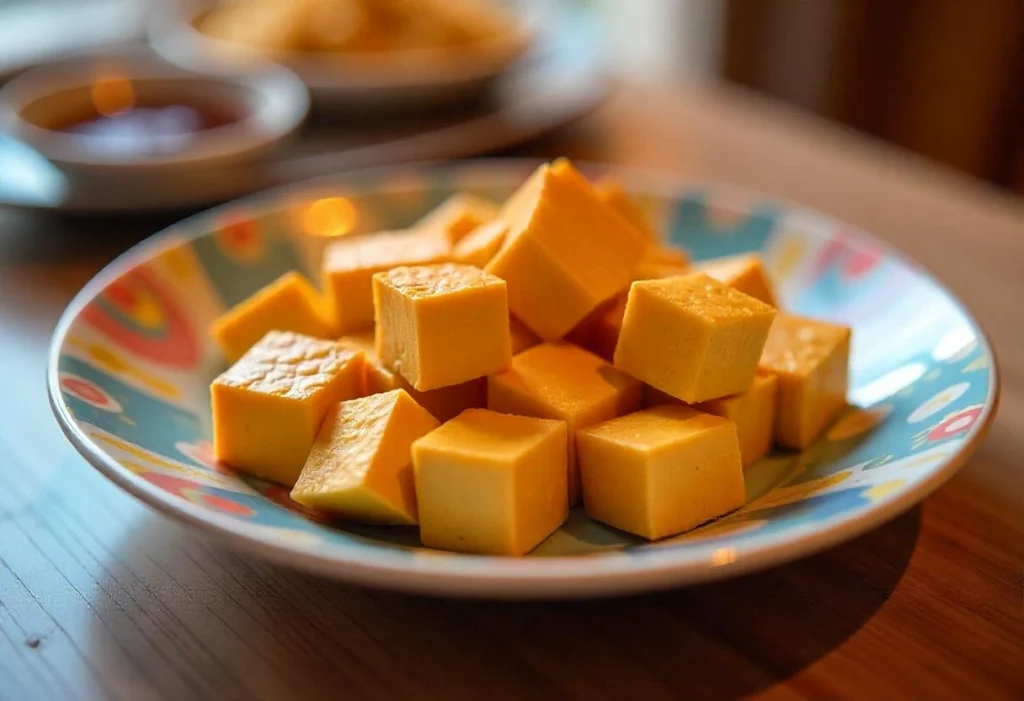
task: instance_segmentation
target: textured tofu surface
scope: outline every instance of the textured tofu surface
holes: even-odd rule
[[[354,361],[359,352],[342,347],[335,342],[309,338],[296,333],[275,331],[269,333],[236,363],[215,380],[214,384],[266,395],[302,400],[311,397],[328,385],[342,368]]]
[[[439,422],[401,389],[338,403],[328,412],[291,494],[297,502],[329,512],[344,518],[370,524],[416,524],[417,512],[411,455],[412,442],[438,427]]]

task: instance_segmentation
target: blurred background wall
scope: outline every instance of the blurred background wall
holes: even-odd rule
[[[743,86],[899,146],[992,183],[1024,193],[1024,1],[1011,0],[691,0],[605,0],[599,5],[609,21],[610,51],[620,59],[613,63],[634,78],[668,82],[681,79],[712,78]]]

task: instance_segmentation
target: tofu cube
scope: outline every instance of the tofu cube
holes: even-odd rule
[[[634,202],[629,196],[619,181],[610,177],[605,177],[596,182],[593,187],[596,195],[603,202],[618,212],[649,240],[654,241],[658,238],[657,234],[648,217]]]
[[[514,316],[510,315],[510,331],[513,356],[541,343],[541,340],[533,332]]]
[[[682,406],[661,406],[631,414],[581,430],[577,438],[585,508],[589,516],[613,527],[653,540],[681,533],[741,507],[745,500],[744,479],[736,428],[732,421]]]
[[[500,210],[498,206],[491,202],[475,195],[464,193],[457,193],[449,198],[415,224],[413,228],[422,231],[434,231],[442,233],[452,246],[475,230],[497,218]]]
[[[596,196],[591,185],[565,160],[551,165],[542,165],[507,202],[501,216],[510,226],[502,248],[486,267],[488,271],[507,281],[510,310],[544,340],[559,340],[592,310],[627,286],[634,269],[651,243],[620,215]]]
[[[750,388],[745,392],[696,404],[698,410],[732,420],[736,424],[742,460],[744,468],[749,467],[768,454],[773,441],[778,388],[778,377],[770,371],[759,369]]]
[[[565,421],[568,426],[568,496],[570,505],[580,502],[580,479],[575,457],[575,436],[577,430],[639,409],[642,399],[642,384],[597,356],[572,344],[561,342],[541,344],[513,357],[510,369],[488,378],[488,409],[504,413]]]
[[[508,227],[503,219],[496,219],[475,229],[453,245],[453,259],[457,262],[484,268],[500,249],[505,239]]]
[[[657,279],[685,274],[690,270],[689,256],[685,251],[665,245],[656,245],[651,247],[638,264],[633,274],[632,280]]]
[[[755,254],[741,254],[702,261],[694,266],[695,269],[721,282],[774,307],[778,307],[772,284],[759,256]]]
[[[341,402],[330,409],[318,434],[303,468],[290,494],[296,502],[360,523],[387,525],[412,525],[418,522],[411,452],[413,442],[438,427],[439,423],[428,411],[417,404],[403,389],[396,390]]]
[[[486,406],[486,378],[482,377],[458,384],[421,392],[417,390],[399,374],[382,364],[376,354],[373,331],[341,337],[338,342],[343,346],[364,352],[366,356],[366,371],[364,389],[364,394],[369,395],[401,389],[408,393],[415,402],[428,411],[439,421],[443,423],[458,415],[467,408],[482,408]]]
[[[565,422],[501,414],[481,409],[470,409],[414,443],[412,450],[422,543],[426,546],[471,553],[502,555],[522,555],[530,551],[561,526],[568,516],[566,460],[567,433]]]
[[[781,446],[801,450],[809,447],[834,420],[846,404],[851,329],[846,326],[784,314],[780,314],[772,326],[761,359],[761,364],[778,375],[778,400],[776,418],[775,440]]]
[[[341,401],[361,396],[365,362],[363,354],[342,347],[335,342],[316,339],[289,332],[272,331],[251,348],[238,362],[214,380],[211,386],[214,450],[217,459],[241,471],[291,487],[305,463],[324,417],[330,408]]]
[[[424,391],[458,384],[504,370],[512,359],[506,286],[503,280],[473,267],[459,264],[443,264],[431,266],[403,267],[376,274],[373,279],[377,354],[383,364],[399,373],[417,390]]]
[[[372,279],[374,274],[394,267],[442,262],[451,259],[450,245],[446,237],[430,232],[390,232],[344,238],[327,246],[323,263],[323,285],[333,326],[338,335],[369,329],[374,322]]]
[[[687,403],[695,403],[746,391],[751,385],[776,309],[702,274],[634,282],[629,292],[623,324],[614,355],[615,365],[655,388]]]
[[[293,271],[285,274],[269,285],[263,288],[213,321],[209,332],[230,362],[236,361],[270,330],[290,331],[319,338],[331,338],[331,325],[322,301],[312,284],[301,274]]]
[[[566,336],[568,340],[587,349],[611,362],[621,329],[625,310],[628,291],[625,291],[595,309]],[[634,271],[632,280],[656,279],[684,274],[688,272],[688,257],[686,253],[669,247],[656,245],[651,247]]]

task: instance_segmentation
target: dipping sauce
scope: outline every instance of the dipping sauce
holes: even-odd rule
[[[107,114],[98,112],[57,126],[55,130],[85,137],[83,141],[91,150],[126,157],[171,154],[185,149],[200,133],[240,121],[243,117],[240,111],[228,105],[197,104],[161,104],[133,106]]]
[[[147,83],[135,84],[123,74],[112,72],[98,78],[88,89],[88,106],[48,125],[49,129],[82,137],[80,145],[108,157],[127,158],[173,154],[185,149],[202,133],[240,121],[245,117],[240,105],[209,94],[192,94],[179,90],[157,90],[155,94],[146,94]]]

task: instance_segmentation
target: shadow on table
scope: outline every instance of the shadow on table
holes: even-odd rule
[[[202,688],[210,698],[318,698],[531,699],[571,697],[605,699],[729,698],[752,693],[786,679],[843,643],[883,605],[908,566],[919,532],[921,511],[917,508],[873,532],[814,557],[730,581],[648,595],[595,601],[530,603],[487,602],[424,598],[352,587],[243,556],[172,527],[155,517],[133,533],[118,549],[118,560],[141,580],[124,596],[116,595],[125,582],[112,580],[103,586],[121,604],[113,608],[109,596],[97,596],[93,604],[98,616],[92,654],[114,658],[107,631],[135,627],[145,636],[130,648],[138,674],[152,679],[153,691],[195,693]]]

